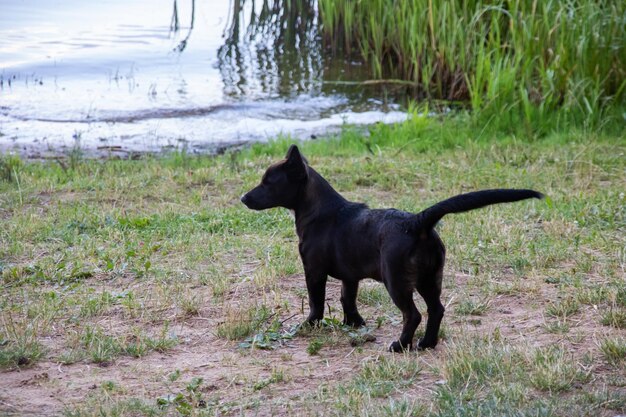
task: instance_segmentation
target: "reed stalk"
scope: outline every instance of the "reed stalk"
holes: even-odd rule
[[[521,122],[532,125],[554,117],[556,111],[563,120],[573,120],[596,126],[611,112],[621,119],[625,101],[626,45],[626,3],[606,0],[568,0],[564,1],[512,0],[462,0],[435,2],[431,0],[394,1],[388,0],[319,0],[319,8],[325,42],[337,53],[357,53],[370,64],[373,78],[402,79],[416,84],[418,98],[468,102],[475,114],[487,117],[498,115],[503,124]]]

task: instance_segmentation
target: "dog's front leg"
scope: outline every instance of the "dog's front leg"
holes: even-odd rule
[[[359,313],[357,309],[356,301],[358,290],[359,281],[357,280],[353,281],[345,280],[342,283],[341,300],[340,298],[344,313],[344,324],[355,327],[360,327],[365,325],[365,322]]]
[[[323,319],[325,298],[325,294],[327,278],[326,274],[313,271],[305,271],[306,281],[309,301],[310,311],[307,320],[308,324],[315,324]]]

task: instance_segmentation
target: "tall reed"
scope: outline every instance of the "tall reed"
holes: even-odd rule
[[[444,1],[422,0],[318,0],[325,42],[334,50],[360,54],[370,65],[374,78],[397,78],[413,82],[420,98],[468,101],[476,114],[493,118],[496,114],[502,123],[525,122],[532,125],[554,117],[594,124],[601,123],[606,112],[620,115],[625,103],[626,44],[626,2],[607,0],[493,0],[458,0]]]

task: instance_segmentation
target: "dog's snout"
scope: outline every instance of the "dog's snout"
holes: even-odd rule
[[[245,194],[240,197],[240,201],[244,204],[247,205],[248,197],[248,196],[249,195]]]

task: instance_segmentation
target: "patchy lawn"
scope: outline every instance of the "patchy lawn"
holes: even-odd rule
[[[415,212],[454,194],[484,188],[534,188],[549,195],[549,200],[502,205],[444,218],[438,229],[449,252],[442,300],[447,307],[438,348],[432,351],[391,354],[386,349],[401,331],[401,316],[380,283],[363,281],[358,305],[369,326],[361,330],[341,327],[340,284],[330,279],[325,327],[312,329],[298,327],[309,311],[293,222],[287,210],[247,211],[238,197],[256,183],[267,165],[281,158],[289,143],[283,140],[218,157],[196,157],[182,153],[133,161],[93,161],[74,157],[64,163],[24,161],[8,156],[0,157],[0,285],[0,413],[83,416],[96,415],[472,415],[613,416],[626,413],[626,145],[623,137],[603,137],[572,131],[539,140],[487,137],[454,123],[376,127],[367,139],[349,130],[338,140],[308,142],[302,147],[310,162],[344,196],[377,207],[394,207]],[[426,313],[423,301],[416,295],[419,310]]]

